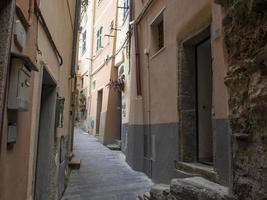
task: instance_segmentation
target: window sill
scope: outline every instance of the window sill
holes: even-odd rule
[[[100,49],[95,52],[94,60],[97,59],[98,56],[103,52],[104,48],[105,47],[101,47]]]
[[[176,161],[175,164],[177,170],[180,170],[190,174],[199,175],[209,180],[214,182],[218,182],[218,176],[216,172],[215,172],[213,167],[204,164],[198,163],[190,163],[178,161]]]
[[[163,52],[166,48],[167,47],[163,47],[155,53],[151,58],[152,59],[153,59]]]
[[[102,2],[104,0],[98,0],[98,7]]]

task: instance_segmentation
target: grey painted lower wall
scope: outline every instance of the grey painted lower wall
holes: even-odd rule
[[[122,124],[121,131],[121,150],[125,155],[127,151],[128,141],[128,123],[124,124]]]
[[[135,170],[144,172],[156,183],[169,183],[172,178],[184,178],[185,174],[175,169],[175,161],[178,160],[178,144],[179,128],[178,123],[169,123],[171,124],[141,125],[135,125],[123,124],[122,129],[122,150],[125,154],[127,163]],[[215,137],[215,163],[214,168],[218,175],[218,182],[223,185],[231,187],[232,182],[231,165],[231,131],[228,119],[214,119]]]
[[[177,158],[178,130],[178,123],[172,123],[168,124],[144,125],[131,125],[125,124],[123,125],[122,140],[122,149],[126,156],[126,160],[131,167],[136,170],[144,172],[151,177],[154,182],[159,183],[168,183],[172,178],[178,176],[174,173],[176,172],[174,162]]]
[[[126,158],[126,160],[131,167],[135,170],[139,171],[143,171],[144,153],[144,126],[142,125],[128,125],[127,131],[128,129],[127,136],[127,144],[129,144],[125,148],[126,154],[125,152]]]

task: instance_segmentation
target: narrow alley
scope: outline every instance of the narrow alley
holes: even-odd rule
[[[142,173],[133,171],[127,164],[124,159],[124,155],[119,151],[112,151],[107,148],[97,141],[95,137],[89,135],[81,130],[82,129],[75,129],[74,150],[75,154],[81,157],[81,168],[78,170],[73,170],[71,174],[69,183],[62,200],[136,200],[137,195],[149,190],[153,183]]]
[[[267,200],[267,0],[0,0],[0,200]]]

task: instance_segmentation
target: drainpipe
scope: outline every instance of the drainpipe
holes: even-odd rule
[[[148,122],[147,127],[148,125],[148,136],[149,150],[149,161],[150,173],[150,177],[152,177],[152,166],[154,158],[155,149],[154,145],[154,141],[152,140],[151,127],[151,90],[150,73],[150,67],[149,56],[149,52],[146,53],[147,61],[147,83],[148,95],[147,99],[148,103],[147,108]]]
[[[93,51],[94,43],[94,33],[95,13],[95,1],[91,1],[91,25],[90,29],[91,39],[91,44],[89,56],[90,65],[89,68],[89,97],[90,101],[89,104],[88,113],[89,117],[91,117],[91,113],[92,99],[92,73],[93,59],[93,55],[94,49]],[[90,125],[90,131],[91,129],[91,124]],[[92,133],[93,135],[93,131],[92,129]],[[92,124],[92,121],[90,121],[91,122]],[[91,118],[89,119],[91,120]]]
[[[72,90],[73,88],[72,95],[72,112],[72,122],[71,139],[71,143],[70,150],[72,153],[73,149],[74,129],[75,121],[75,110],[77,101],[76,98],[77,91],[76,90],[76,85],[77,81],[76,74],[77,53],[78,38],[78,34],[80,23],[81,2],[83,0],[76,0],[75,15],[74,27],[73,36],[73,46],[72,51],[71,70],[71,77],[72,81],[74,78],[74,84]]]
[[[134,25],[134,33],[135,37],[134,35],[135,43],[135,49],[136,65],[136,78],[137,86],[136,84],[137,88],[137,95],[140,96],[142,95],[141,81],[141,77],[140,60],[139,43],[138,26],[136,25]]]
[[[76,0],[75,17],[74,25],[73,38],[72,58],[71,63],[71,78],[75,78],[76,76],[76,69],[77,53],[78,37],[78,33],[80,24],[80,20],[81,4],[82,0]]]
[[[29,12],[28,20],[28,24],[31,26],[33,21],[33,17],[35,2],[35,0],[30,0],[29,3],[29,8],[28,12]]]

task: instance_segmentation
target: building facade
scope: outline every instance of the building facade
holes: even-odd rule
[[[229,124],[228,99],[227,88],[224,83],[227,67],[227,60],[224,52],[222,24],[222,9],[209,0],[193,1],[162,1],[154,0],[140,1],[132,1],[131,38],[131,91],[128,129],[127,134],[127,142],[126,159],[133,168],[144,172],[151,177],[154,182],[167,183],[174,177],[188,177],[198,174],[210,180],[226,186],[231,186],[231,130]]]
[[[81,13],[81,25],[80,23],[81,30],[79,31],[80,35],[79,40],[79,55],[78,60],[77,83],[77,89],[79,92],[78,97],[78,101],[76,115],[76,119],[78,126],[82,128],[85,132],[91,132],[91,124],[92,120],[89,115],[90,111],[91,101],[90,93],[91,95],[90,73],[90,69],[92,58],[92,33],[93,25],[92,27],[93,17],[93,13],[94,1],[88,1],[88,5],[84,5],[83,11]]]
[[[75,65],[72,59],[75,27],[75,18],[77,19],[77,9],[80,5],[74,1],[28,1],[8,1],[1,9],[1,20],[8,26],[3,26],[8,34],[0,38],[6,39],[5,44],[10,44],[10,48],[3,60],[8,73],[6,85],[2,89],[6,91],[0,102],[4,101],[3,112],[3,126],[1,130],[1,149],[0,166],[1,170],[0,195],[0,200],[27,199],[59,199],[63,192],[68,159],[71,149],[72,140],[73,118],[72,92],[74,91],[75,82],[71,75],[71,70]],[[1,56],[3,50],[1,45]]]

